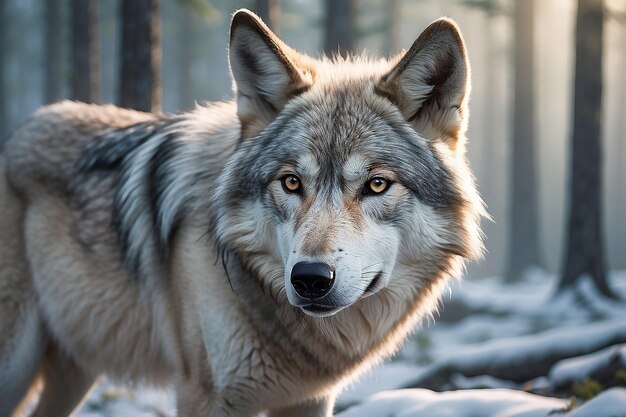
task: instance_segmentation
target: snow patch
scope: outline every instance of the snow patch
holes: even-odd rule
[[[419,389],[409,389],[384,392],[371,397],[363,403],[338,414],[337,417],[447,417],[456,416],[505,417],[548,417],[551,412],[565,407],[566,401],[553,398],[544,397],[519,391],[514,391],[506,389],[482,390],[469,390],[438,393],[429,390]]]
[[[354,383],[348,386],[340,395],[337,401],[337,405],[341,408],[361,401],[369,396],[381,391],[385,391],[403,387],[416,378],[424,371],[423,367],[401,362],[391,362],[376,366],[363,375]]]

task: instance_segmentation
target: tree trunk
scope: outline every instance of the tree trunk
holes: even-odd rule
[[[5,65],[7,50],[7,44],[6,40],[8,35],[7,27],[8,19],[6,19],[7,11],[6,0],[0,0],[0,149],[2,149],[8,130],[6,112],[6,105],[7,99],[5,85],[6,82],[5,77]]]
[[[331,55],[335,53],[345,56],[354,51],[355,44],[354,40],[355,14],[354,0],[326,0],[325,40],[324,41],[324,51],[327,55]]]
[[[488,207],[491,207],[492,197],[496,188],[496,180],[498,176],[494,169],[496,158],[494,124],[494,118],[496,90],[493,86],[495,73],[494,66],[497,61],[494,43],[495,33],[493,25],[494,14],[488,11],[485,14],[483,47],[485,52],[484,72],[483,76],[487,83],[486,88],[482,91],[483,97],[483,115],[484,131],[482,137],[481,167],[480,174],[482,174],[480,183],[482,187],[481,193]]]
[[[616,155],[618,155],[618,161],[616,165],[616,171],[617,187],[615,196],[617,207],[626,207],[626,191],[625,187],[626,181],[626,172],[621,158],[626,157],[626,71],[622,70],[626,67],[626,19],[621,26],[621,63],[620,68],[622,68],[621,74],[620,87],[619,91],[621,92],[618,108],[618,120],[619,126],[617,130],[618,134],[616,138]],[[622,248],[626,247],[626,222],[621,220],[617,236],[617,243],[618,247]]]
[[[279,33],[280,25],[280,16],[281,12],[280,5],[280,0],[257,0],[256,5],[256,9],[257,13],[265,23],[275,34]]]
[[[386,24],[387,28],[386,39],[386,51],[388,55],[390,55],[398,53],[400,48],[400,31],[401,9],[401,0],[389,0],[386,5]]]
[[[535,161],[534,114],[533,54],[534,32],[534,0],[517,0],[515,4],[515,86],[511,186],[511,199],[509,241],[505,281],[512,282],[520,280],[527,268],[539,265],[539,245],[537,221],[537,185],[535,179],[536,166]]]
[[[602,210],[601,203],[602,181],[601,128],[602,112],[603,0],[579,0],[576,27],[576,48],[572,150],[572,159],[570,175],[570,195],[566,250],[559,290],[574,286],[581,278],[587,276],[591,277],[598,290],[607,297],[615,298],[607,283],[602,226]]]
[[[122,27],[121,46],[121,60],[120,81],[119,102],[122,107],[131,108],[143,111],[159,112],[161,108],[160,69],[160,62],[159,15],[158,0],[122,0],[120,6]]]
[[[61,20],[62,12],[61,8],[62,4],[61,0],[44,0],[44,43],[44,65],[45,69],[44,82],[44,103],[51,103],[62,98],[63,81],[62,76],[63,67],[62,62],[62,48],[61,48],[63,37]]]
[[[177,64],[178,66],[178,106],[179,110],[185,110],[193,107],[194,99],[192,89],[192,79],[193,59],[195,23],[194,19],[188,8],[181,7],[182,23],[179,29],[179,55]]]
[[[71,17],[72,33],[71,37],[72,47],[72,90],[71,95],[72,99],[87,102],[97,102],[99,98],[99,52],[97,30],[97,0],[71,0]]]

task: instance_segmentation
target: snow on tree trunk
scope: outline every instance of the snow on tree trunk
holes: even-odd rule
[[[99,51],[97,39],[97,0],[71,0],[71,18],[72,32],[71,36],[72,48],[72,90],[71,95],[73,99],[86,102],[94,102],[98,101],[99,95]]]
[[[572,358],[565,359],[556,363],[550,370],[548,374],[548,379],[554,390],[560,394],[563,393],[570,395],[569,390],[577,383],[582,383],[590,379],[600,384],[603,389],[610,387],[623,385],[623,377],[620,378],[620,374],[626,370],[626,345],[622,344],[614,345],[593,353]]]
[[[533,83],[534,63],[533,55],[534,47],[534,0],[517,0],[515,4],[515,85],[511,183],[510,227],[505,282],[518,282],[527,268],[539,265],[539,252],[537,218],[537,185],[535,179],[536,166],[535,161],[534,106],[534,87]]]
[[[590,276],[600,292],[608,297],[616,298],[607,284],[602,226],[602,209],[601,205],[602,179],[601,130],[602,110],[603,0],[579,0],[576,27],[576,47],[573,126],[570,180],[570,195],[565,256],[559,290],[571,287],[584,276]]]
[[[158,112],[161,108],[160,67],[159,11],[158,0],[134,0],[132,1],[122,1],[120,9],[122,25],[121,48],[121,61],[120,80],[119,103],[123,107],[146,111]]]
[[[451,378],[456,374],[471,377],[486,375],[503,380],[519,383],[523,383],[538,377],[545,376],[550,368],[562,360],[592,353],[613,345],[626,343],[626,324],[618,319],[580,327],[553,329],[540,334],[521,336],[505,339],[497,339],[467,347],[459,351],[457,355],[448,358],[434,364],[414,381],[406,384],[407,388],[419,387],[435,390],[440,390],[451,382]]]

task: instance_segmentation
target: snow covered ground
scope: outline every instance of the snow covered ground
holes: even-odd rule
[[[568,401],[540,396],[520,391],[503,389],[451,391],[440,393],[422,389],[387,391],[368,398],[364,402],[341,413],[336,417],[504,417],[545,417],[552,416],[575,417],[621,417],[626,415],[626,388],[610,388],[580,407],[568,411]]]
[[[530,417],[551,415],[573,417],[626,417],[626,387],[626,366],[626,303],[609,302],[594,293],[589,283],[582,283],[580,290],[552,298],[556,277],[536,271],[520,284],[502,284],[499,278],[469,279],[454,284],[444,301],[444,309],[435,323],[428,323],[411,338],[393,361],[376,367],[344,390],[338,400],[339,417],[448,417]],[[175,416],[174,396],[169,391],[139,390],[132,391],[104,383],[94,390],[79,413],[80,417],[128,416],[134,417]],[[615,290],[626,300],[626,271],[612,274],[611,282]],[[579,397],[576,402],[529,393],[523,391],[568,397],[574,384],[580,384],[577,396],[590,394],[588,402]],[[616,388],[593,385],[591,378],[608,373]],[[422,387],[430,385],[442,390],[455,389],[441,393],[425,389],[399,389],[414,386]]]

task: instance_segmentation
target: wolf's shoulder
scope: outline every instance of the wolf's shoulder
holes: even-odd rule
[[[122,161],[147,142],[164,134],[174,134],[178,137],[187,136],[211,142],[219,142],[225,137],[229,143],[237,138],[239,130],[234,103],[211,103],[201,106],[192,112],[171,115],[146,113],[122,108],[111,105],[98,105],[67,101],[63,101],[40,108],[17,129],[7,143],[4,152],[8,165],[9,178],[15,187],[26,193],[30,190],[39,190],[43,187],[61,189],[76,175],[87,171],[116,169]]]

